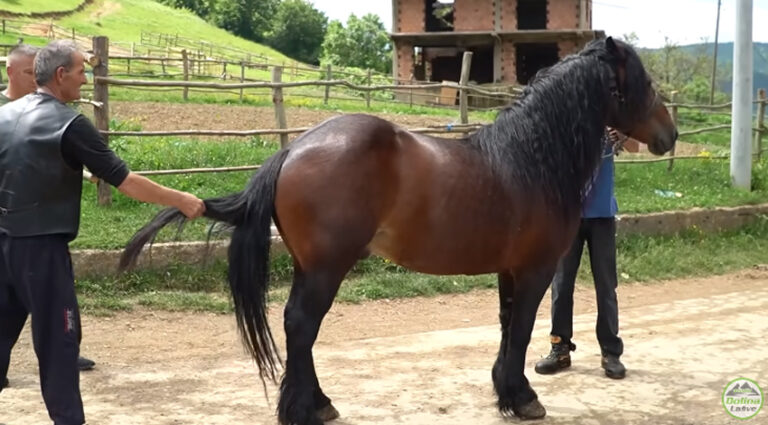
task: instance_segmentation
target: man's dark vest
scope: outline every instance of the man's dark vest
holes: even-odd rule
[[[64,132],[79,113],[50,95],[33,93],[0,108],[0,232],[4,232],[13,237],[23,237],[54,234],[65,234],[74,239],[78,233],[82,184],[82,168],[76,170],[69,167],[61,155],[61,142]]]

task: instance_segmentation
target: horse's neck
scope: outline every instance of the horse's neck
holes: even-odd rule
[[[583,61],[571,67],[578,69],[560,71],[559,78],[552,77],[552,81],[535,88],[538,101],[522,103],[521,114],[529,116],[539,114],[549,116],[554,124],[546,127],[540,125],[534,129],[534,136],[560,144],[559,149],[573,149],[575,153],[585,148],[592,147],[598,143],[604,131],[607,104],[607,99],[603,92],[604,83],[600,74],[596,72],[585,72],[579,73],[579,67],[589,66],[589,62]],[[574,74],[578,75],[579,82],[569,84],[566,80],[571,79]]]
[[[528,95],[495,123],[492,132],[497,140],[502,137],[507,139],[506,145],[499,148],[507,151],[512,163],[509,168],[502,164],[496,165],[505,168],[509,183],[518,186],[524,186],[525,190],[538,190],[551,201],[568,210],[579,207],[584,187],[592,176],[599,162],[603,148],[601,141],[604,130],[606,110],[609,97],[600,70],[585,68],[596,65],[586,59],[555,71],[544,80],[531,87]]]

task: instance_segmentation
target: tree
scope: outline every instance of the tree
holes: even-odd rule
[[[318,64],[322,45],[326,32],[328,20],[325,14],[314,8],[312,4],[305,0],[284,0],[277,8],[270,31],[266,36],[268,44],[288,56],[303,62],[314,64]]]
[[[217,26],[244,38],[259,42],[264,41],[266,33],[270,30],[272,20],[277,10],[280,0],[210,0],[216,6],[211,8],[208,19]]]
[[[186,9],[205,19],[210,13],[212,7],[215,7],[216,0],[159,0],[159,2],[174,8]]]
[[[688,51],[665,37],[665,43],[663,47],[657,49],[635,48],[649,74],[663,92],[668,93],[674,90],[678,90],[686,101],[701,103],[708,103],[709,98],[712,58],[708,52],[709,46],[705,40],[699,45],[687,47]],[[623,35],[623,40],[632,45],[636,45],[639,37],[634,33]]]
[[[383,72],[390,72],[392,62],[391,53],[392,49],[388,34],[383,24],[377,15],[367,14],[359,19],[352,13],[347,21],[346,29],[339,21],[332,21],[329,25],[322,47],[322,58],[323,62],[352,67],[371,69]]]

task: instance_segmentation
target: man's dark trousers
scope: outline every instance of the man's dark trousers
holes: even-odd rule
[[[79,388],[79,372],[77,368],[77,360],[79,353],[79,315],[67,237],[59,235],[52,235],[18,238],[13,238],[0,231],[0,378],[7,375],[11,350],[22,330],[28,314],[32,316],[32,333],[34,348],[38,358],[40,379],[43,397],[50,416],[55,425],[80,425],[84,423],[84,413]],[[13,412],[1,412],[0,421],[7,418],[1,417]]]
[[[603,355],[610,354],[619,357],[623,352],[623,343],[618,334],[619,329],[616,290],[617,285],[616,268],[616,251],[615,238],[616,226],[614,217],[606,218],[583,218],[577,235],[569,250],[561,260],[552,283],[552,335],[560,336],[564,341],[571,341],[573,334],[573,297],[575,281],[585,242],[588,244],[591,268],[594,278],[598,311],[596,330],[597,337]]]

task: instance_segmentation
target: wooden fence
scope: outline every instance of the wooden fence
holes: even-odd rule
[[[471,53],[466,53],[462,73],[466,77],[459,83],[452,83],[405,85],[394,84],[374,85],[362,85],[343,80],[317,80],[286,82],[282,81],[282,66],[272,66],[272,81],[228,83],[189,81],[189,73],[185,71],[183,81],[161,81],[122,79],[110,76],[109,65],[113,59],[129,59],[109,55],[109,44],[106,37],[94,37],[92,50],[96,59],[92,61],[94,77],[93,84],[94,117],[98,128],[108,144],[110,136],[159,136],[182,135],[233,136],[278,135],[283,146],[288,142],[288,134],[304,132],[308,128],[287,128],[283,98],[283,89],[297,87],[318,87],[323,88],[342,87],[365,93],[368,105],[370,105],[370,93],[375,91],[390,90],[411,90],[440,87],[449,88],[458,91],[460,100],[459,111],[461,124],[449,126],[412,128],[413,132],[428,133],[462,133],[476,130],[481,125],[468,123],[468,92],[490,96],[502,96],[511,99],[518,96],[514,93],[502,93],[486,90],[467,83]],[[109,131],[109,86],[138,88],[145,87],[178,88],[183,89],[186,97],[189,89],[223,90],[266,89],[271,90],[276,119],[276,128],[246,131],[187,130],[163,131]],[[137,173],[146,175],[200,173],[208,172],[239,171],[259,168],[255,166],[186,169],[182,170],[146,170]],[[99,182],[99,204],[107,204],[111,202],[109,189],[103,182]],[[189,69],[189,59],[182,57],[185,70]],[[130,60],[138,60],[134,56]],[[142,58],[154,60],[158,58]]]
[[[349,89],[363,93],[366,103],[370,106],[371,92],[388,91],[404,93],[427,89],[449,89],[458,94],[459,100],[458,112],[460,125],[413,128],[409,130],[421,133],[465,133],[477,130],[481,125],[468,123],[469,95],[501,97],[508,101],[513,99],[520,93],[520,88],[505,92],[492,91],[469,83],[467,78],[471,61],[471,52],[467,52],[462,63],[461,80],[457,83],[401,84],[371,84],[370,78],[364,85],[344,80],[329,79],[285,82],[283,78],[284,67],[271,65],[271,81],[246,81],[242,79],[237,83],[190,81],[190,69],[195,59],[182,53],[183,80],[177,81],[158,81],[115,78],[110,71],[110,63],[123,60],[145,61],[172,60],[168,58],[110,55],[108,40],[104,37],[94,37],[92,41],[93,58],[89,61],[93,68],[93,101],[86,101],[93,105],[96,124],[108,144],[110,136],[235,136],[250,137],[258,135],[278,135],[283,146],[288,142],[288,135],[303,132],[309,128],[287,128],[283,101],[284,89],[299,87],[325,88],[325,103],[332,87]],[[271,91],[276,119],[276,128],[240,131],[191,130],[153,131],[110,131],[109,126],[109,86],[140,88],[182,89],[186,100],[190,89],[219,90],[239,92],[242,99],[244,89],[267,89]],[[758,158],[763,154],[763,139],[767,131],[764,118],[767,103],[765,90],[760,89],[757,96],[758,111],[753,150]],[[258,165],[251,166],[206,168],[175,170],[144,170],[136,173],[147,175],[157,175],[237,171],[257,169]],[[704,111],[716,111],[731,108],[731,103],[709,106],[678,103],[673,92],[671,102],[667,105],[676,124],[678,123],[678,111],[683,108]],[[669,157],[649,159],[617,160],[616,162],[637,164],[668,161],[671,170],[675,160],[702,159],[702,156],[676,156],[673,149]],[[729,124],[680,131],[681,137],[731,128]],[[100,182],[99,204],[111,203],[109,187]],[[727,155],[703,157],[709,159],[726,159]]]

